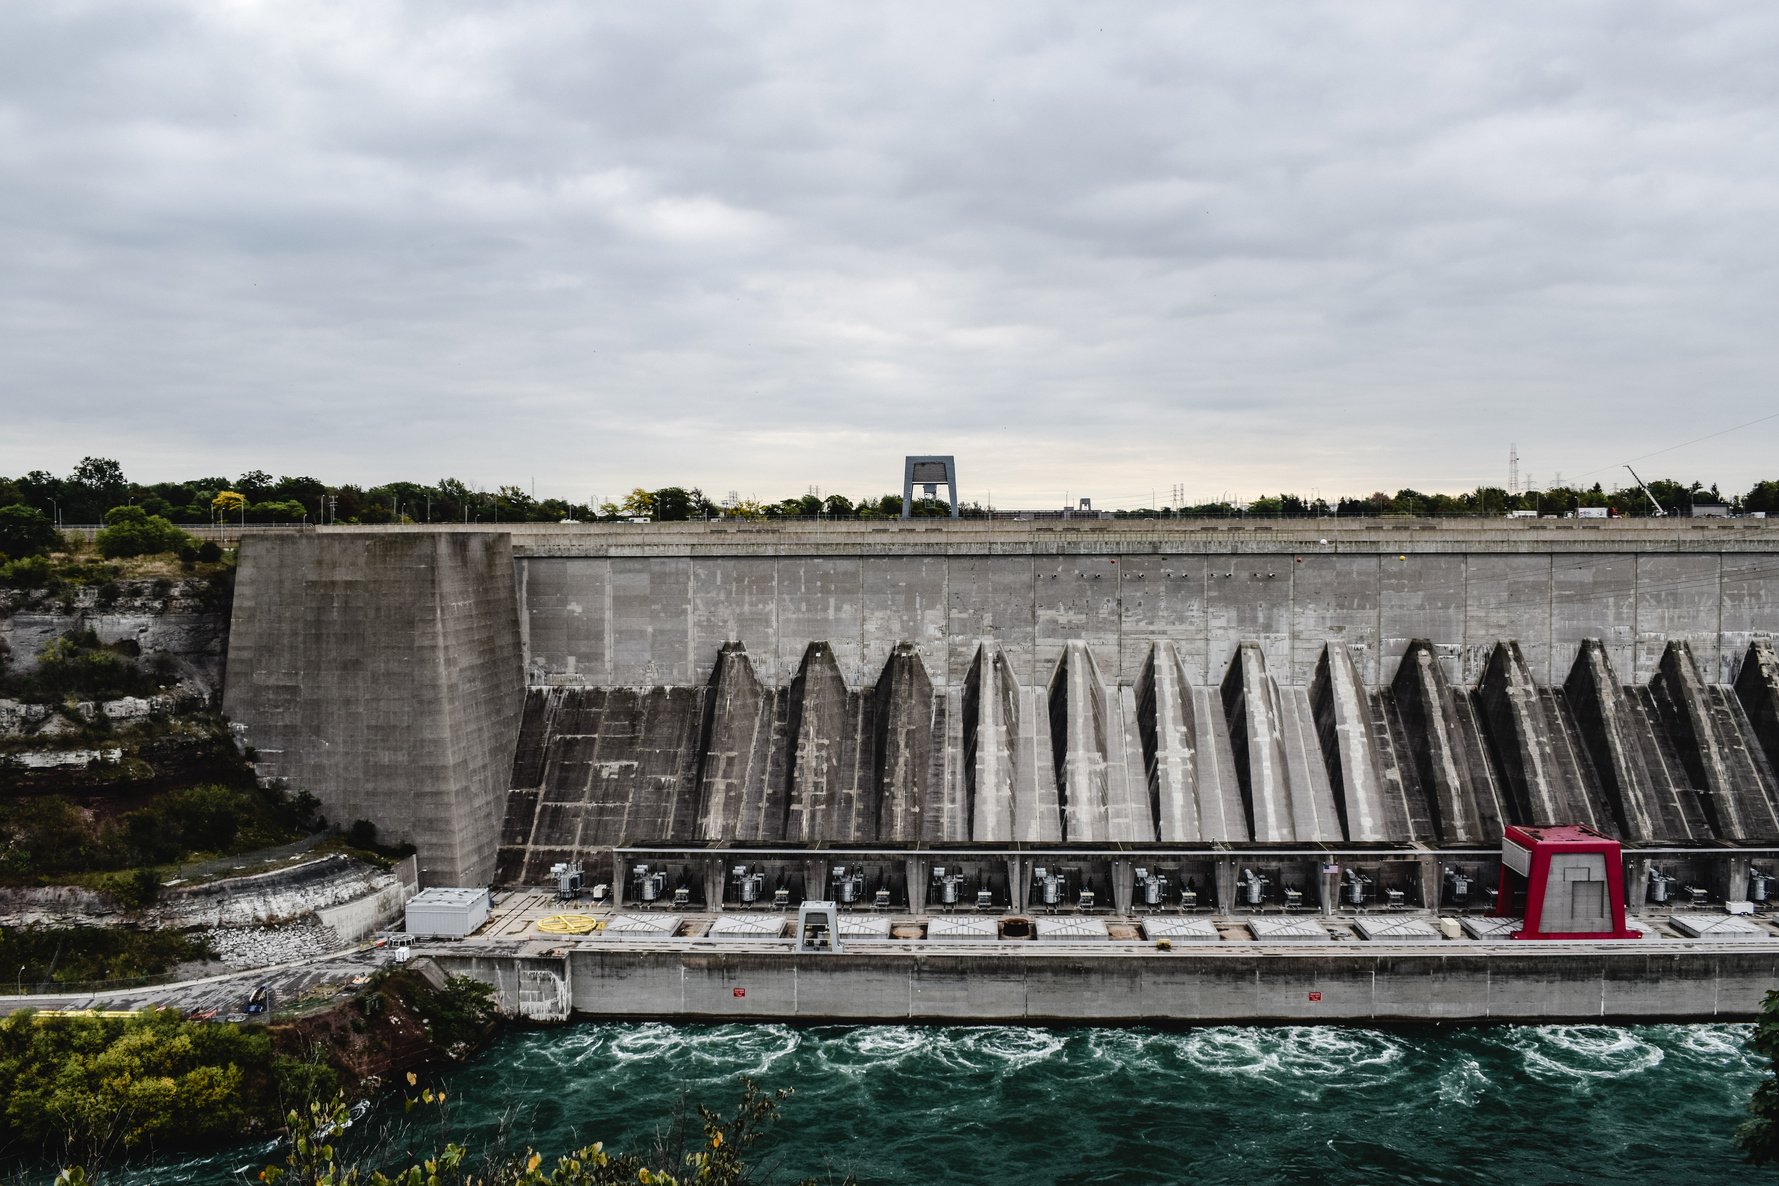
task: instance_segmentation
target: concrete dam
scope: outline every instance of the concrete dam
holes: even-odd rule
[[[1120,521],[771,524],[519,525],[510,529],[348,528],[246,534],[241,547],[224,708],[256,752],[261,773],[317,795],[334,820],[371,819],[385,836],[414,842],[426,884],[543,884],[553,863],[574,858],[623,895],[640,863],[667,871],[697,905],[722,906],[731,868],[751,862],[800,896],[824,897],[837,869],[863,870],[908,910],[925,906],[934,863],[964,869],[1007,910],[1027,906],[1038,865],[1070,866],[1077,884],[1128,910],[1133,860],[1231,904],[1239,865],[1253,866],[1279,885],[1312,880],[1306,862],[1338,853],[1431,908],[1453,870],[1483,880],[1506,823],[1581,822],[1659,858],[1681,878],[1734,898],[1751,859],[1779,841],[1779,530],[1762,522],[1322,520],[1268,523]]]

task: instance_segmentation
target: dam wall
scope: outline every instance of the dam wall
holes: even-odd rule
[[[317,796],[328,819],[343,826],[361,818],[374,822],[385,842],[412,842],[417,849],[421,885],[474,885],[491,879],[524,693],[510,537],[499,533],[248,533],[242,542],[222,707],[255,754],[259,776]]]
[[[1307,520],[1268,525],[1021,524],[725,526],[697,524],[515,530],[529,682],[615,686],[700,685],[723,643],[742,642],[758,677],[772,687],[790,683],[810,641],[826,642],[849,687],[873,682],[899,642],[913,645],[936,688],[961,684],[985,641],[1002,651],[1012,676],[1025,687],[1047,683],[1072,642],[1084,643],[1111,684],[1134,686],[1155,641],[1172,642],[1187,683],[1216,686],[1240,643],[1256,643],[1270,672],[1285,686],[1309,687],[1325,643],[1340,641],[1369,686],[1389,680],[1411,641],[1430,639],[1450,681],[1478,681],[1498,640],[1516,641],[1528,673],[1542,686],[1562,683],[1583,640],[1599,640],[1614,671],[1631,684],[1654,679],[1668,642],[1686,643],[1705,681],[1731,683],[1750,642],[1779,630],[1779,523],[1728,521],[1720,525],[1489,521],[1484,525]]]
[[[1546,523],[1311,520],[1282,523],[1033,523],[522,525],[501,533],[463,529],[339,529],[243,542],[226,705],[271,772],[319,795],[340,821],[362,816],[420,845],[424,881],[487,879],[509,882],[540,883],[555,860],[582,859],[608,877],[617,846],[1205,846],[1294,844],[1496,846],[1505,823],[1582,822],[1632,843],[1709,845],[1779,840],[1779,659],[1779,529],[1760,523]]]

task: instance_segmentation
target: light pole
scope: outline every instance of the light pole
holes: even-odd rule
[[[61,520],[58,500],[51,496],[47,498],[52,504],[52,518],[53,524],[58,530],[61,526]]]

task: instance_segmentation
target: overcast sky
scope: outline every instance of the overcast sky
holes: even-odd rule
[[[956,453],[966,497],[1039,507],[1087,494],[1104,506],[1265,493],[1506,485],[1510,443],[1530,478],[1621,479],[1613,466],[1779,410],[1779,4],[695,4],[71,3],[0,5],[0,472],[67,471],[86,453],[116,457],[138,481],[262,469],[338,482],[457,477],[578,499],[673,483],[758,495],[896,490],[905,452]],[[1738,491],[1779,473],[1778,416],[1650,459],[1642,474],[1717,480]]]

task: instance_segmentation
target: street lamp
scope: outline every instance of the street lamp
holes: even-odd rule
[[[48,496],[48,500],[52,502],[52,518],[54,526],[59,529],[61,526],[61,519],[59,509],[59,502],[52,496]]]

